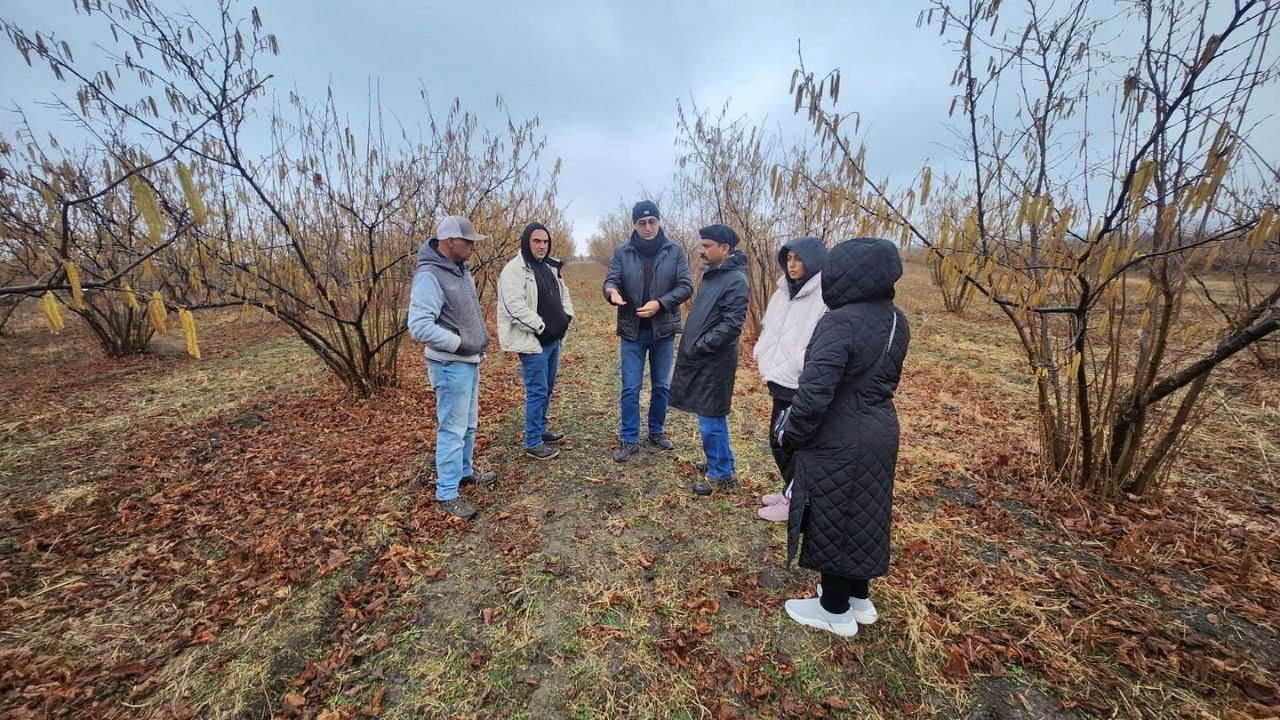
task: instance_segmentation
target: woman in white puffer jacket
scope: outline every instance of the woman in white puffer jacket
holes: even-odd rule
[[[786,522],[789,509],[787,488],[792,480],[792,452],[780,447],[774,434],[780,415],[791,405],[804,365],[805,350],[818,321],[827,310],[821,293],[821,272],[828,252],[822,241],[814,237],[800,237],[780,248],[778,259],[784,273],[767,306],[762,329],[753,352],[759,372],[766,383],[773,402],[770,424],[770,445],[785,486],[781,493],[765,495],[762,499],[765,506],[757,512],[760,518],[775,522]]]

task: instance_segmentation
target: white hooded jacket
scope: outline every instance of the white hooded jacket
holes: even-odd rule
[[[820,272],[811,277],[792,299],[789,295],[785,274],[781,279],[767,306],[761,333],[755,345],[753,353],[761,376],[767,383],[772,382],[787,388],[796,389],[803,369],[806,347],[819,320],[827,310],[821,293],[822,278]]]

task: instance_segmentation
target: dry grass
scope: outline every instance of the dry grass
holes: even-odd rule
[[[897,297],[912,322],[913,344],[898,399],[904,439],[895,496],[894,568],[872,586],[882,620],[847,642],[804,630],[787,620],[780,603],[811,590],[811,573],[783,570],[785,532],[754,520],[755,498],[779,485],[765,441],[769,402],[749,360],[742,363],[731,426],[742,488],[707,499],[688,493],[699,451],[695,419],[673,411],[668,424],[678,449],[668,454],[646,449],[626,465],[613,464],[618,363],[611,314],[598,295],[599,267],[574,264],[569,272],[580,314],[565,348],[552,422],[570,438],[559,459],[538,464],[521,456],[518,363],[496,354],[486,363],[481,462],[502,471],[502,482],[473,496],[483,513],[472,523],[445,523],[431,508],[429,475],[421,487],[412,468],[386,468],[395,478],[368,523],[346,524],[340,503],[309,521],[353,562],[333,574],[315,567],[216,626],[216,641],[180,648],[124,687],[102,684],[104,717],[228,717],[307,716],[599,718],[806,717],[1085,717],[1244,717],[1251,709],[1215,661],[1275,682],[1277,629],[1245,605],[1224,603],[1204,586],[1231,582],[1216,570],[1194,571],[1204,548],[1166,540],[1174,519],[1128,507],[1101,509],[1037,477],[1031,387],[1002,316],[977,303],[961,317],[943,313],[921,267],[911,265]],[[6,412],[3,483],[13,537],[0,563],[37,559],[56,538],[33,536],[25,527],[120,504],[117,466],[85,467],[161,440],[177,451],[193,441],[187,431],[254,407],[267,383],[281,408],[301,402],[322,371],[294,340],[262,333],[236,345],[229,329],[224,354],[198,364],[173,357],[116,363],[75,361],[81,385],[69,384],[43,365],[72,340],[21,335],[10,347],[32,351],[5,362],[28,377],[8,383],[31,413]],[[1258,549],[1278,536],[1275,517],[1251,509],[1240,497],[1276,498],[1280,381],[1236,371],[1215,386],[1221,408],[1202,424],[1170,490],[1170,505],[1194,497],[1208,543],[1238,536]],[[114,548],[82,566],[50,566],[1,607],[0,650],[21,648],[79,663],[99,653],[116,668],[148,652],[141,640],[168,622],[169,602],[198,588],[208,567],[192,566],[171,585],[133,588],[129,601],[108,599],[95,609],[61,609],[65,582],[92,575],[140,548],[120,537]],[[157,490],[219,482],[214,466],[185,460],[156,479]],[[417,465],[429,467],[430,409],[424,402],[420,426],[398,429],[404,442],[423,446]],[[1240,594],[1277,579],[1275,555],[1261,555],[1249,584],[1223,586]],[[1109,523],[1146,543],[1138,553],[1082,529]],[[238,458],[260,455],[279,428],[236,437]],[[189,538],[213,564],[232,549],[215,537]],[[327,429],[297,437],[296,458],[311,453]],[[403,584],[387,583],[390,556],[400,557]],[[406,383],[424,383],[411,347]],[[356,443],[347,452],[376,457],[384,448]],[[306,700],[296,712],[286,707],[287,692]],[[333,483],[359,483],[336,468]],[[1253,645],[1231,634],[1254,632]],[[278,472],[298,471],[283,457]]]

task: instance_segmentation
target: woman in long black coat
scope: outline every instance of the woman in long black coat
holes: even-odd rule
[[[907,317],[893,304],[895,283],[903,271],[896,244],[882,239],[858,238],[838,244],[828,255],[822,277],[823,300],[831,310],[819,321],[808,346],[798,390],[789,413],[780,419],[782,444],[795,449],[795,476],[789,513],[788,566],[799,548],[800,566],[822,573],[817,598],[787,600],[786,611],[796,622],[845,636],[855,635],[859,624],[871,624],[877,616],[869,597],[869,580],[886,574],[889,564],[892,491],[899,440],[899,427],[893,398],[909,343]]]

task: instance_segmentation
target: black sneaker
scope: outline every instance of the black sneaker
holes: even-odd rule
[[[545,443],[558,443],[566,437],[565,433],[549,431],[542,434],[542,441]]]
[[[525,454],[539,460],[548,460],[557,456],[561,451],[557,448],[551,448],[548,444],[544,443],[533,448],[526,448]]]
[[[674,444],[665,433],[655,433],[648,436],[649,443],[660,450],[673,450]]]
[[[636,443],[631,443],[623,442],[618,449],[614,451],[612,457],[615,462],[626,462],[631,456],[639,451],[639,445]]]
[[[473,506],[461,497],[456,497],[452,499],[444,501],[437,501],[437,507],[444,512],[454,517],[460,518],[465,520],[473,518],[477,512]]]
[[[695,482],[692,487],[693,494],[701,496],[709,496],[716,490],[726,490],[731,489],[736,486],[736,481],[734,477],[722,478],[712,478],[708,476],[702,480]]]
[[[701,473],[705,474],[707,470],[708,466],[706,461],[695,461],[693,464],[696,470]]]
[[[459,486],[468,486],[472,485],[479,486],[486,486],[491,485],[497,481],[497,471],[482,472],[484,473],[470,475],[463,478],[459,481]]]

